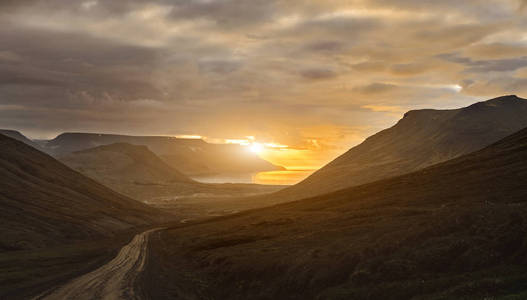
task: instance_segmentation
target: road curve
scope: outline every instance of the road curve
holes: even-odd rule
[[[148,241],[149,235],[155,231],[162,230],[158,228],[146,231],[135,236],[131,242],[123,247],[115,258],[106,264],[95,270],[74,279],[64,285],[39,296],[33,299],[47,300],[80,299],[102,299],[106,300],[121,299],[140,299],[140,295],[137,295],[134,290],[135,282],[139,274],[143,271],[146,261]]]

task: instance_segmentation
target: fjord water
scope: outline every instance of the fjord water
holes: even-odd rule
[[[252,178],[252,182],[258,184],[284,185],[293,185],[301,181],[310,175],[316,170],[281,170],[279,171],[269,171],[256,173]]]
[[[249,183],[271,185],[292,185],[301,181],[313,173],[316,170],[281,170],[277,171],[269,171],[254,173],[233,173],[211,174],[194,176],[191,178],[199,182],[208,183]]]

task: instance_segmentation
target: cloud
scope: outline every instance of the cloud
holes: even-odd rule
[[[353,90],[361,94],[367,95],[371,95],[385,93],[395,90],[397,87],[396,85],[383,83],[372,83],[367,85],[355,87]]]
[[[365,61],[367,62],[363,62],[351,65],[351,68],[360,72],[379,72],[384,71],[387,67],[387,63],[382,61]]]
[[[333,70],[321,68],[310,68],[312,69],[308,69],[301,71],[301,75],[305,78],[314,80],[329,79],[336,77],[337,75]]]
[[[450,53],[439,55],[438,57],[448,61],[464,65],[466,67],[464,71],[471,73],[499,72],[507,72],[514,71],[523,67],[527,66],[527,56],[523,56],[515,58],[507,59],[474,60],[468,57],[461,57],[455,54]]]
[[[403,64],[395,64],[390,67],[390,70],[393,74],[401,76],[411,76],[423,73],[431,69],[431,66],[426,64],[414,63],[407,63]]]
[[[205,72],[219,73],[220,74],[230,73],[240,68],[242,64],[240,60],[230,59],[220,59],[208,58],[204,58],[199,60],[198,64],[200,71]]]
[[[452,108],[501,93],[512,94],[525,92],[526,44],[525,2],[514,0],[421,1],[415,0],[332,0],[328,1],[284,0],[148,0],[93,0],[75,1],[49,0],[8,0],[0,3],[0,127],[18,128],[41,135],[50,135],[63,131],[78,130],[149,134],[178,134],[189,132],[211,137],[239,138],[248,135],[258,135],[264,140],[303,147],[315,140],[326,149],[344,149],[367,135],[393,124],[400,114],[399,108]]]
[[[341,50],[344,46],[343,42],[337,41],[317,41],[306,45],[305,49],[308,51],[323,52],[333,52]]]
[[[513,41],[513,43],[489,43],[477,44],[467,48],[464,52],[473,59],[488,59],[507,58],[511,58],[524,56],[527,52],[527,45],[519,43],[514,43],[517,41]]]
[[[396,114],[404,113],[406,110],[398,106],[382,105],[364,105],[361,107],[375,112],[379,112],[398,113]]]

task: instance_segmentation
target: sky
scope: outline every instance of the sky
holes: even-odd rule
[[[506,94],[527,95],[527,0],[246,0],[95,0],[77,1],[55,0],[1,0],[0,5],[0,128],[16,129],[33,138],[50,138],[62,132],[73,131],[152,135],[189,135],[206,137],[210,141],[242,140],[271,145],[286,145],[288,150],[268,146],[262,155],[276,163],[294,167],[318,167],[375,132],[391,126],[408,110],[426,108],[454,108]]]

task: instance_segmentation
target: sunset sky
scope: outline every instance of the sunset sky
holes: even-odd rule
[[[0,0],[0,128],[17,129],[32,137],[49,138],[65,131],[79,131],[150,135],[200,135],[210,141],[240,140],[286,146],[290,149],[267,147],[264,157],[289,166],[317,167],[379,130],[393,125],[407,110],[423,108],[455,108],[504,94],[526,95],[527,89],[527,1],[511,0],[333,0],[319,1],[297,0],[157,0],[96,0],[82,1],[48,0]]]

